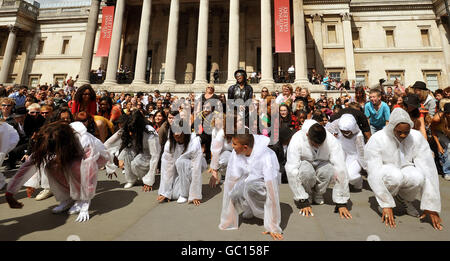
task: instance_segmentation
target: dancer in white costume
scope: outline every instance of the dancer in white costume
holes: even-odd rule
[[[51,211],[54,213],[60,213],[70,208],[69,214],[79,213],[76,222],[83,222],[89,220],[89,207],[91,199],[94,197],[97,183],[97,177],[98,169],[110,159],[102,142],[88,133],[86,128],[80,121],[69,124],[60,121],[46,125],[42,128],[36,136],[36,142],[33,149],[33,153],[30,157],[21,167],[8,185],[6,195],[6,199],[11,208],[22,208],[23,204],[15,200],[13,196],[32,175],[38,170],[40,166],[44,166],[48,175],[50,188],[54,194],[56,199],[60,204]]]
[[[140,111],[135,111],[132,115],[125,123],[122,129],[117,132],[106,142],[108,151],[111,157],[113,157],[118,145],[120,146],[118,155],[119,167],[124,169],[126,183],[124,188],[131,188],[139,178],[144,182],[143,191],[147,192],[152,190],[155,180],[156,169],[160,155],[160,147],[158,134],[155,130],[145,118]],[[110,162],[107,165],[107,173],[112,174],[115,170],[115,165]]]
[[[202,151],[200,139],[195,133],[190,134],[178,133],[174,133],[171,127],[169,131],[169,139],[165,145],[161,165],[161,180],[157,200],[160,202],[167,200],[179,199],[176,202],[181,203],[191,202],[197,206],[201,203],[202,195],[202,172],[206,169],[207,165]]]
[[[257,217],[264,220],[265,234],[270,234],[274,240],[283,239],[282,230],[280,226],[281,218],[281,214],[278,189],[279,181],[279,166],[277,158],[274,152],[266,146],[271,142],[269,138],[261,135],[239,134],[232,137],[232,143],[234,149],[229,160],[225,179],[222,210],[219,229],[224,230],[238,229],[239,221],[239,214],[243,212],[242,217],[247,218]]]
[[[212,133],[211,152],[212,156],[211,159],[210,168],[208,172],[212,174],[210,181],[210,186],[214,187],[222,180],[223,180],[226,173],[228,162],[232,152],[233,148],[231,142],[231,137],[225,134],[226,127],[225,124],[226,120],[224,114],[218,114],[218,117],[213,118],[213,128]]]
[[[437,171],[429,145],[423,136],[419,131],[412,129],[414,125],[406,111],[400,108],[395,108],[391,114],[388,125],[382,130],[374,134],[370,139],[365,147],[365,156],[368,166],[368,182],[380,206],[379,211],[382,212],[382,222],[385,222],[386,226],[397,227],[394,218],[393,209],[396,205],[395,200],[404,207],[408,215],[419,217],[419,212],[410,202],[416,199],[421,199],[420,209],[424,211],[420,219],[430,216],[434,229],[442,230],[441,219],[438,214],[441,210],[441,206],[438,175]]]
[[[326,125],[326,129],[337,137],[337,139],[341,145],[345,155],[345,159],[347,170],[349,177],[349,184],[353,186],[355,190],[362,190],[363,180],[360,173],[362,169],[367,169],[367,164],[364,157],[364,137],[357,124],[356,120],[352,114],[343,114],[340,118]]]
[[[324,200],[323,195],[331,182],[335,183],[332,194],[332,199],[336,205],[335,212],[339,212],[341,218],[352,218],[347,208],[347,203],[350,197],[348,182],[348,176],[345,162],[344,153],[340,144],[334,136],[314,120],[306,120],[302,126],[301,130],[294,134],[289,145],[287,153],[287,162],[285,167],[290,187],[294,194],[294,200],[298,202],[298,206],[300,209],[300,214],[304,216],[314,216],[311,205],[312,201],[319,205],[324,204]]]
[[[0,169],[2,165],[5,158],[9,151],[10,151],[15,148],[19,141],[19,136],[17,132],[12,126],[5,122],[0,122]],[[0,174],[0,191],[6,184],[6,180],[4,175],[1,171]]]

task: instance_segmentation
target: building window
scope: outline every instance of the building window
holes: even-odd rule
[[[38,83],[39,85],[40,79],[40,75],[30,75],[29,78],[29,84],[27,84],[31,87],[37,87]]]
[[[336,30],[336,26],[334,25],[329,25],[327,26],[328,36],[328,43],[337,43]]]
[[[344,69],[342,68],[329,68],[325,70],[327,71],[325,72],[329,75],[329,79],[335,79],[339,81],[341,80],[341,77],[344,73]]]
[[[420,30],[421,34],[422,44],[424,47],[428,47],[430,46],[429,31],[428,29],[422,29]]]
[[[352,33],[353,44],[353,48],[361,48],[360,41],[359,31],[357,30],[353,30]]]
[[[39,55],[43,53],[43,52],[45,41],[44,39],[40,40],[39,43],[37,53]]]
[[[358,72],[356,73],[355,86],[367,86],[368,80],[368,72]]]
[[[23,47],[23,42],[21,41],[19,41],[17,42],[16,55],[21,55]]]
[[[404,83],[404,71],[388,71],[386,72],[388,81],[392,81],[392,82],[396,80],[400,80],[401,83]]]
[[[427,88],[434,92],[435,91],[440,88],[440,71],[424,71],[423,74],[424,74],[424,78],[426,82],[427,86]]]
[[[386,35],[387,47],[395,47],[394,30],[386,30]]]
[[[67,74],[54,74],[53,78],[55,83],[57,82],[59,86],[64,86],[64,84],[63,83],[67,76]]]
[[[68,52],[69,44],[70,40],[68,39],[64,39],[63,42],[61,54],[67,54]]]

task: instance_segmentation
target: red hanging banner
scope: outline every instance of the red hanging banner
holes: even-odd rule
[[[112,33],[114,17],[114,11],[115,7],[113,6],[106,6],[102,8],[102,20],[101,31],[98,48],[96,54],[97,57],[106,57],[109,55],[109,51],[111,42]]]
[[[291,33],[290,26],[291,28],[290,21],[290,9],[289,0],[274,0],[274,10],[275,16],[274,14],[275,32],[275,53],[291,53]]]

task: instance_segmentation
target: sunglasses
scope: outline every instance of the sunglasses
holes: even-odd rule
[[[3,107],[11,107],[14,105],[10,104],[2,104]]]
[[[39,114],[39,112],[37,111],[30,111],[29,114]]]
[[[269,92],[266,90],[262,90],[262,92]]]
[[[43,114],[41,115],[45,115],[50,113],[51,112],[46,112],[44,111],[39,113]]]

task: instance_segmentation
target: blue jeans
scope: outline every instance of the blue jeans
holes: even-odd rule
[[[443,153],[445,154],[439,153],[439,160],[442,166],[444,175],[450,174],[450,164],[449,153],[448,146]]]

